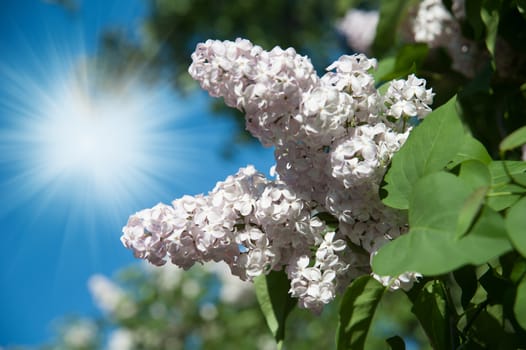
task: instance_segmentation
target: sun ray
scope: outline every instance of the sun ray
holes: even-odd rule
[[[38,198],[41,204],[58,200],[72,203],[69,211],[94,216],[103,213],[121,221],[131,212],[131,208],[144,206],[145,198],[165,197],[167,192],[175,192],[171,187],[178,183],[177,177],[183,178],[192,173],[192,159],[201,152],[195,149],[197,134],[189,135],[187,124],[192,124],[190,118],[196,109],[184,105],[168,84],[145,85],[136,77],[130,77],[115,84],[104,80],[92,69],[98,65],[89,64],[84,51],[80,50],[73,55],[70,50],[60,50],[52,45],[48,55],[40,55],[39,60],[28,67],[27,62],[19,65],[0,65],[0,117],[0,164],[2,168],[0,187],[5,202],[0,211],[0,217]]]

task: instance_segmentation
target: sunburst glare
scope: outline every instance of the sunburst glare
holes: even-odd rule
[[[163,184],[168,177],[183,173],[196,150],[189,148],[189,139],[195,136],[195,132],[181,131],[190,112],[180,101],[167,84],[144,85],[138,77],[126,77],[122,79],[109,79],[97,71],[97,66],[104,63],[85,59],[84,55],[65,57],[55,56],[54,62],[40,62],[39,67],[46,67],[45,72],[31,72],[14,69],[3,69],[5,92],[9,97],[2,101],[3,112],[8,115],[7,122],[0,130],[0,149],[5,167],[17,168],[5,184],[7,199],[11,205],[3,210],[15,207],[31,199],[37,193],[44,193],[45,201],[54,202],[58,197],[77,207],[68,209],[88,212],[96,209],[116,217],[130,210],[130,204],[138,198],[158,196],[167,190]],[[12,191],[14,187],[24,191]]]

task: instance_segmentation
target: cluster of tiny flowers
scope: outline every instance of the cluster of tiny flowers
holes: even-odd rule
[[[468,77],[472,77],[476,74],[477,61],[482,53],[475,42],[463,37],[460,22],[465,16],[465,0],[456,0],[452,1],[451,8],[452,12],[450,13],[441,0],[423,0],[419,5],[412,26],[412,31],[414,42],[426,43],[429,47],[434,48],[440,47],[446,49],[452,61],[452,68]]]
[[[167,261],[186,269],[198,262],[225,262],[233,275],[248,281],[274,270],[284,270],[290,281],[290,294],[298,299],[300,306],[317,311],[332,300],[355,277],[371,273],[370,258],[383,244],[407,231],[407,219],[402,213],[384,206],[378,195],[381,179],[393,155],[403,145],[413,125],[410,121],[415,118],[423,118],[430,110],[433,94],[425,85],[425,81],[412,75],[406,79],[391,81],[384,95],[378,92],[371,71],[376,68],[376,61],[361,54],[341,57],[327,68],[327,73],[319,78],[308,58],[298,54],[291,48],[284,50],[279,47],[266,51],[246,40],[238,39],[234,42],[209,40],[197,46],[189,72],[212,96],[223,97],[226,104],[244,111],[247,129],[265,145],[275,147],[275,179],[270,180],[250,165],[219,183],[208,195],[187,196],[174,200],[171,205],[160,204],[132,215],[123,230],[122,242],[138,256],[156,265],[163,265]],[[376,276],[378,280],[391,287],[406,285],[417,278],[416,273],[397,277]]]
[[[451,68],[456,71],[468,77],[474,77],[478,66],[477,62],[484,53],[480,49],[475,42],[464,37],[459,22],[466,18],[465,7],[465,0],[454,0],[451,4],[451,12],[444,6],[442,0],[421,0],[415,7],[410,9],[410,23],[401,25],[404,30],[407,26],[409,32],[404,35],[410,41],[427,44],[430,48],[445,48],[452,61]],[[358,52],[366,53],[370,51],[375,38],[379,15],[377,10],[367,11],[356,9],[350,9],[335,27],[345,38],[349,47]]]

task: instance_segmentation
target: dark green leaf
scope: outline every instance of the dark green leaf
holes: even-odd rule
[[[468,265],[460,268],[454,271],[453,274],[456,282],[461,288],[461,304],[464,309],[467,309],[471,300],[475,294],[477,290],[478,286],[478,281],[475,269],[473,266]]]
[[[288,292],[290,288],[290,283],[284,271],[273,271],[265,276],[259,276],[254,281],[258,302],[267,322],[267,324],[273,335],[278,345],[278,348],[281,348],[285,335],[285,326],[286,318],[293,309],[296,303],[294,299],[290,297]]]
[[[379,21],[376,30],[376,35],[372,47],[374,55],[379,57],[385,54],[395,43],[397,34],[395,29],[402,20],[404,18],[407,6],[412,1],[408,0],[381,0],[379,12],[380,12]]]
[[[508,210],[505,222],[508,235],[513,245],[522,256],[526,257],[526,197],[524,197],[517,202]]]
[[[503,140],[501,142],[499,146],[499,148],[501,152],[505,152],[511,150],[520,146],[526,144],[526,126],[523,126],[509,135]]]
[[[519,281],[526,276],[526,260],[522,259],[517,259],[514,264],[511,271],[510,275],[510,279],[514,284],[518,284]]]
[[[391,350],[404,350],[406,349],[404,339],[399,336],[394,336],[387,339],[386,340],[386,341],[390,347]]]
[[[456,232],[459,213],[465,201],[471,193],[469,186],[465,181],[451,174],[443,172],[439,172],[427,176],[416,182],[409,206],[409,232],[381,247],[373,259],[373,270],[380,275],[397,275],[407,271],[416,271],[426,275],[437,275],[452,271],[466,264],[479,265],[510,250],[511,246],[504,228],[504,219],[495,211],[487,207],[483,207],[478,219],[467,235],[460,239],[456,238]],[[399,252],[411,252],[402,254]]]
[[[427,56],[429,49],[427,44],[413,44],[409,45],[406,45],[400,48],[398,51],[393,69],[385,75],[380,77],[382,81],[404,78],[412,73],[416,73],[416,71],[424,62]]]
[[[367,275],[360,277],[353,281],[347,289],[343,297],[340,308],[338,329],[337,334],[337,350],[359,350],[364,348],[365,341],[376,309],[386,288],[373,278]]]
[[[484,23],[481,18],[481,12],[480,10],[482,6],[482,0],[471,0],[465,2],[465,8],[467,19],[470,25],[473,32],[474,39],[481,39],[484,32]]]
[[[474,341],[481,346],[480,349],[517,349],[517,347],[511,346],[509,344],[514,342],[513,335],[506,332],[502,326],[502,305],[490,305],[480,309],[473,309],[468,311],[467,315],[470,326],[469,333],[469,340]],[[468,345],[467,349],[472,349]]]
[[[450,331],[450,325],[455,323],[455,316],[448,305],[446,292],[442,283],[438,280],[434,280],[427,283],[413,301],[413,305],[412,312],[416,315],[429,339],[433,349],[439,350],[444,349],[454,349],[456,342]]]
[[[423,176],[443,169],[449,161],[455,157],[464,142],[464,131],[456,110],[456,99],[452,98],[449,102],[429,114],[423,122],[413,130],[405,144],[393,157],[391,166],[384,179],[386,184],[383,188],[388,194],[383,200],[386,205],[400,209],[408,209],[409,199],[415,182]]]
[[[481,285],[487,293],[487,297],[488,301],[491,305],[496,304],[502,304],[505,296],[508,289],[512,287],[511,281],[504,278],[500,275],[491,267],[487,272],[482,275],[479,280]]]
[[[517,9],[521,14],[525,19],[526,17],[526,0],[517,0],[516,3]]]
[[[514,313],[517,321],[522,328],[526,331],[526,278],[523,278],[519,284],[517,288],[516,297],[514,305]]]

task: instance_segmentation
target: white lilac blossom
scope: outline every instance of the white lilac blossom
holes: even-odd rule
[[[394,276],[380,276],[374,273],[372,276],[383,285],[389,288],[389,290],[394,291],[400,289],[407,291],[411,289],[415,281],[418,281],[422,276],[421,274],[413,272],[407,272],[398,276],[392,277]]]
[[[109,337],[107,346],[107,350],[130,350],[134,349],[135,345],[134,335],[133,332],[123,328],[112,331],[109,335]]]
[[[441,0],[425,0],[419,3],[412,25],[412,35],[415,42],[424,43],[432,48],[436,48],[440,47],[446,49],[452,61],[451,65],[452,69],[469,77],[473,77],[478,66],[477,61],[479,57],[483,54],[477,46],[475,42],[464,37],[462,33],[460,22],[465,19],[465,0],[456,0],[452,1],[451,8],[452,13],[444,6]]]
[[[137,308],[133,301],[129,299],[121,288],[105,276],[97,274],[90,277],[88,284],[90,292],[95,301],[96,305],[102,310],[116,317],[123,319],[129,318],[135,315]]]
[[[419,42],[428,43],[432,46],[434,46],[440,42],[452,32],[451,22],[453,22],[453,16],[448,11],[442,3],[442,0],[423,0],[419,5],[417,13],[414,19],[413,28],[415,41]]]
[[[63,336],[65,345],[69,349],[85,349],[94,346],[96,339],[98,330],[96,325],[93,321],[86,319],[82,319],[68,326],[65,331]]]
[[[293,116],[297,115],[303,92],[307,92],[317,85],[318,77],[309,59],[296,53],[294,49],[290,48],[283,50],[278,46],[268,52],[244,39],[238,39],[234,42],[211,40],[198,44],[196,50],[192,56],[193,62],[189,68],[191,76],[200,82],[202,88],[208,91],[212,96],[223,97],[227,105],[238,108],[246,113],[246,128],[265,145],[279,144],[297,131],[298,125]]]
[[[384,103],[387,109],[387,121],[394,121],[394,127],[402,131],[407,130],[407,119],[411,117],[416,117],[423,118],[432,110],[429,106],[433,100],[434,94],[431,89],[425,89],[426,80],[417,78],[413,73],[406,79],[395,80],[389,83],[389,86],[384,96]]]
[[[225,262],[231,273],[244,281],[251,281],[258,276],[281,270],[290,278],[290,294],[297,299],[300,306],[318,312],[358,276],[371,273],[370,257],[382,245],[407,231],[407,219],[404,213],[384,206],[378,195],[381,179],[393,155],[403,145],[412,127],[408,121],[411,117],[422,118],[429,112],[433,97],[432,89],[426,89],[425,80],[413,76],[391,82],[384,95],[378,93],[372,73],[377,61],[362,54],[342,56],[328,67],[325,75],[318,77],[308,58],[298,54],[292,49],[276,48],[266,51],[244,39],[233,41],[209,41],[197,45],[189,72],[211,95],[223,97],[226,104],[244,111],[247,129],[265,145],[275,147],[275,180],[269,179],[250,165],[219,182],[210,193],[176,198],[170,205],[160,204],[132,215],[123,230],[122,243],[137,256],[155,265],[163,265],[168,261],[186,270],[196,263]],[[406,286],[417,278],[416,274],[406,274],[392,282],[389,276],[383,277],[392,286]],[[328,215],[334,222],[322,219]]]
[[[347,43],[351,48],[360,53],[368,53],[375,38],[377,25],[379,20],[379,12],[374,10],[370,11],[355,9],[350,9],[345,15],[343,19],[338,22],[337,27],[338,31],[344,36],[347,41]]]

